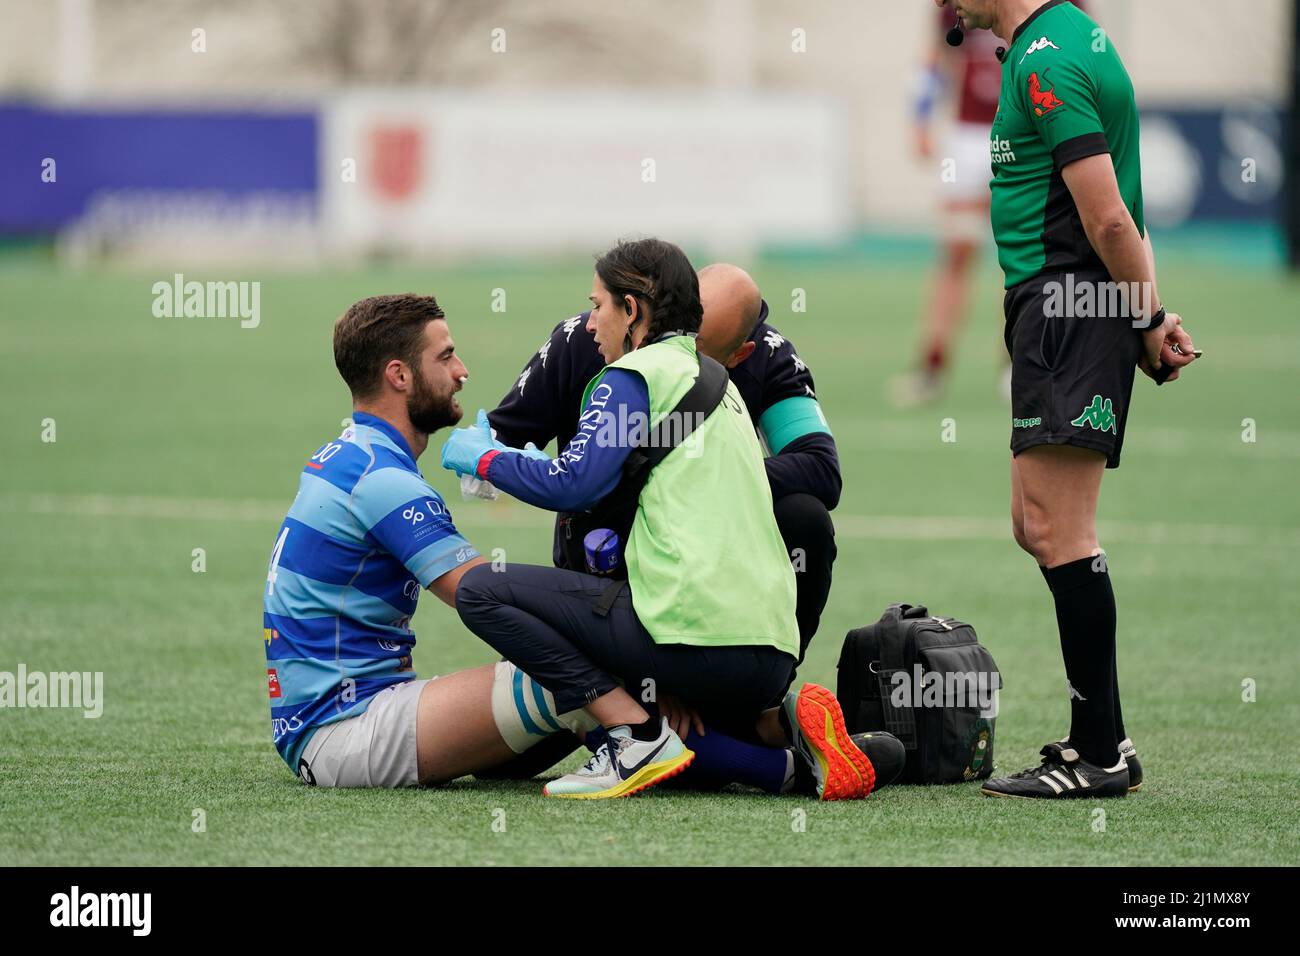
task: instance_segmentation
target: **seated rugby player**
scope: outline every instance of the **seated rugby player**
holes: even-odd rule
[[[444,501],[425,481],[416,464],[432,433],[461,419],[462,411],[455,397],[468,373],[457,355],[442,311],[433,297],[398,295],[368,298],[353,305],[334,327],[334,361],[353,394],[353,424],[314,453],[301,472],[297,495],[276,537],[266,584],[263,623],[274,744],[283,760],[310,785],[345,787],[399,787],[448,780],[495,764],[515,755],[498,726],[510,716],[497,702],[513,697],[514,669],[489,665],[435,679],[417,680],[411,656],[416,636],[409,626],[420,591],[426,588],[450,605],[462,574],[484,561],[456,529]]]

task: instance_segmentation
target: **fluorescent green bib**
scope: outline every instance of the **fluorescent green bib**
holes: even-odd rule
[[[798,656],[794,572],[774,517],[771,494],[754,425],[733,383],[729,383],[723,401],[699,428],[653,469],[641,494],[625,554],[632,599],[637,615],[656,642],[711,646],[764,645]],[[639,348],[608,366],[636,372],[647,382],[652,428],[665,418],[691,386],[698,372],[694,338],[682,335]],[[603,370],[585,389],[583,406],[603,375]]]

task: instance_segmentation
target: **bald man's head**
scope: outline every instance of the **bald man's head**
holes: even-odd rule
[[[714,263],[698,271],[700,298],[704,313],[697,341],[700,351],[729,367],[737,365],[753,351],[748,341],[758,323],[761,307],[761,296],[755,281],[742,269],[732,264]]]

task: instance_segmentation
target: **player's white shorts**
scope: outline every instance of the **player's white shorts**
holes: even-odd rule
[[[413,680],[386,688],[374,696],[362,715],[319,727],[300,754],[299,773],[304,782],[324,787],[365,787],[396,788],[417,786],[419,782],[416,737],[417,709],[420,693],[430,680]]]
[[[942,230],[945,238],[977,240],[987,237],[990,233],[987,208],[990,198],[990,182],[992,175],[989,144],[990,130],[982,124],[956,123],[950,130],[945,142],[944,156],[954,161],[953,177],[944,177],[942,198],[944,205]]]

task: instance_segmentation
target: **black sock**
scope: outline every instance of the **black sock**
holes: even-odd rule
[[[1117,652],[1114,659],[1113,677],[1112,682],[1114,697],[1114,718],[1117,740],[1121,741],[1128,739],[1124,726],[1118,683],[1117,668]]]
[[[1104,560],[1089,557],[1042,571],[1054,598],[1063,658],[1070,687],[1071,723],[1069,738],[1071,746],[1088,762],[1108,769],[1119,762],[1116,731],[1115,656],[1116,613],[1112,587]]]
[[[1117,652],[1114,657],[1113,678],[1112,683],[1114,694],[1114,717],[1117,740],[1122,741],[1128,738],[1124,725],[1117,674]],[[1047,580],[1047,569],[1039,564],[1039,570]]]
[[[660,719],[658,715],[653,715],[643,722],[627,725],[634,739],[643,742],[650,742],[656,740],[660,735],[662,728]]]

